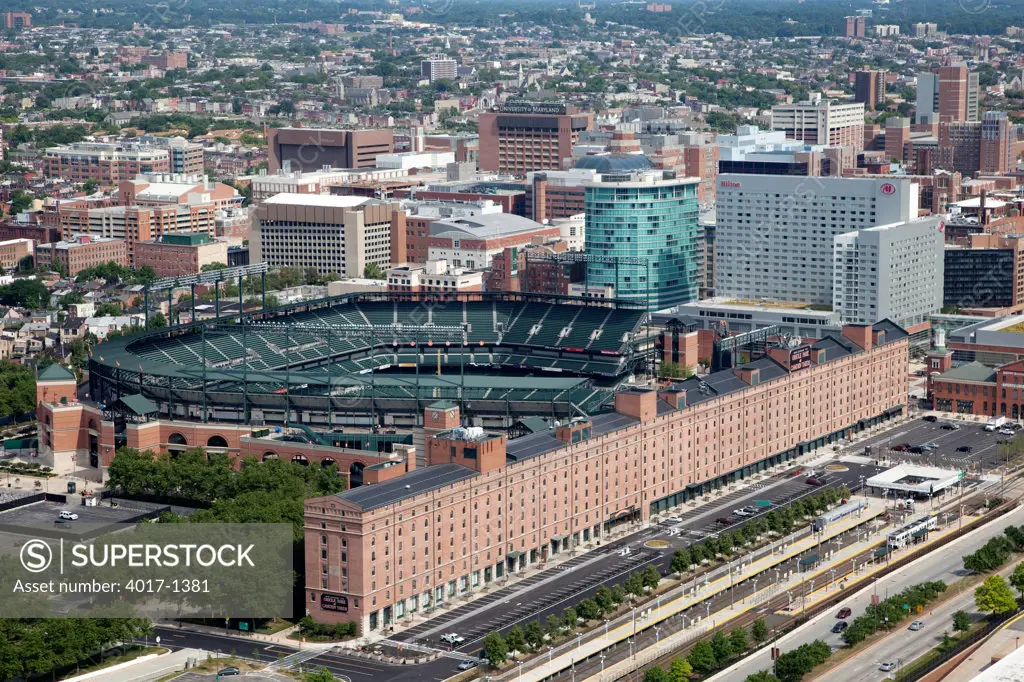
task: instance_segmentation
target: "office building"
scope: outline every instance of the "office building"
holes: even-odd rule
[[[166,70],[181,69],[188,69],[188,53],[183,51],[171,51],[165,50],[157,54],[149,55],[145,55],[141,58],[141,62],[147,65]]]
[[[887,318],[908,330],[923,324],[930,314],[939,312],[943,305],[944,242],[944,215],[857,230],[834,237],[833,290],[833,309],[845,324],[870,324]]]
[[[135,247],[135,267],[151,266],[159,277],[176,277],[200,273],[204,265],[217,264],[228,265],[228,242],[213,239],[208,232],[189,233],[184,232],[164,235],[157,239],[138,242]]]
[[[458,65],[457,61],[444,55],[434,55],[426,59],[421,61],[421,77],[428,80],[431,84],[438,80],[446,80],[451,81],[456,79],[458,74]]]
[[[597,174],[594,180],[585,183],[585,251],[590,256],[607,258],[589,262],[587,268],[587,285],[593,287],[612,287],[617,298],[646,303],[649,310],[659,310],[697,299],[702,258],[703,236],[698,225],[697,178],[678,177],[674,171],[653,171],[637,166],[645,158],[634,155],[608,155],[600,157],[585,157]]]
[[[864,146],[864,131],[865,107],[863,103],[841,103],[816,97],[808,101],[797,103],[772,106],[772,130],[783,131],[789,139],[802,141],[812,145],[837,146],[848,146],[860,151]]]
[[[1013,149],[1010,124],[1006,111],[990,111],[983,113],[980,125],[980,137],[979,170],[983,173],[988,173],[1000,175],[1015,169],[1015,165],[1012,153]]]
[[[916,77],[917,82],[915,108],[915,123],[921,125],[929,125],[938,122],[939,98],[939,76],[934,73],[919,73]]]
[[[570,217],[584,212],[585,196],[584,183],[593,180],[596,174],[594,169],[576,168],[562,171],[556,170],[527,173],[526,181],[526,206],[525,214],[537,222]]]
[[[874,111],[886,102],[886,71],[864,70],[855,72],[855,96],[854,101],[865,105],[865,110]]]
[[[958,172],[965,176],[973,175],[981,169],[982,127],[981,122],[955,121],[943,121],[939,125],[938,159],[935,166],[944,170]]]
[[[384,272],[395,262],[404,262],[404,257],[392,258],[392,245],[404,244],[404,234],[393,234],[393,230],[400,230],[401,226],[393,225],[392,216],[401,208],[397,202],[387,202],[352,196],[280,194],[265,201],[249,239],[253,262],[264,262],[273,267],[313,268],[322,274],[333,273],[346,277],[362,277],[368,264],[376,264]]]
[[[90,208],[86,206],[59,207],[59,220],[64,240],[69,240],[75,235],[87,235],[96,238],[108,238],[124,240],[127,250],[128,266],[135,266],[135,247],[138,242],[156,239],[164,235],[182,232],[204,232],[215,235],[216,206],[199,203],[150,206],[119,206],[100,208]]]
[[[687,177],[697,177],[700,181],[698,185],[698,201],[701,206],[714,205],[716,197],[717,177],[719,171],[720,147],[716,144],[703,143],[691,145],[684,145],[682,153],[682,172]]]
[[[394,150],[393,132],[389,129],[365,130],[349,130],[306,128],[281,128],[268,130],[268,169],[270,173],[276,173],[286,166],[289,171],[315,171],[325,168],[370,168],[376,166],[376,157],[380,154],[391,154]]]
[[[122,238],[96,237],[89,235],[74,235],[68,239],[56,243],[40,244],[36,249],[36,266],[43,270],[59,270],[69,277],[75,277],[83,270],[112,262],[122,266],[129,266],[127,243]]]
[[[540,170],[562,169],[572,157],[573,147],[577,144],[580,134],[593,128],[593,114],[581,113],[574,107],[559,103],[521,102],[509,102],[500,106],[497,111],[480,114],[478,121],[480,153],[479,170],[518,175]]]
[[[972,234],[967,237],[966,244],[948,245],[945,250],[943,305],[953,307],[965,314],[1007,314],[1024,312],[1024,237],[1008,236],[993,234]]]
[[[724,174],[719,176],[715,246],[715,290],[718,297],[774,299],[780,301],[833,305],[833,240],[838,235],[877,226],[905,222],[916,216],[918,211],[918,186],[908,180],[893,178],[856,178],[800,177]]]
[[[846,16],[844,19],[844,37],[864,37],[866,33],[866,17],[862,16]]]
[[[118,201],[121,205],[158,206],[170,204],[178,204],[185,205],[191,203],[210,204],[219,209],[229,209],[240,208],[245,198],[233,187],[224,183],[211,181],[206,175],[174,174],[150,174],[137,176],[132,179],[122,181],[118,187]]]
[[[897,24],[875,24],[874,29],[876,37],[895,37],[900,35],[900,26]]]
[[[663,392],[633,387],[616,393],[613,411],[519,438],[461,426],[461,409],[453,403],[437,403],[423,410],[426,466],[393,466],[385,479],[338,494],[305,500],[305,601],[310,616],[321,622],[353,621],[364,635],[410,621],[414,614],[431,612],[557,554],[604,539],[617,524],[642,521],[699,496],[722,481],[734,481],[850,436],[852,432],[902,414],[909,386],[907,333],[887,321],[871,327],[849,326],[833,336],[792,349],[771,347],[765,356],[753,362],[684,381]]]
[[[885,155],[887,160],[901,164],[907,164],[911,140],[910,118],[890,117],[885,120]]]

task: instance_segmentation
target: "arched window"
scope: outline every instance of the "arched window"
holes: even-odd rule
[[[207,444],[208,447],[225,448],[229,446],[226,439],[219,435],[214,435],[209,438]]]
[[[296,455],[292,457],[291,461],[302,466],[308,466],[309,462],[307,458],[302,455]]]
[[[187,445],[187,441],[183,435],[176,432],[169,435],[168,439],[168,443],[172,445]]]
[[[264,453],[263,457],[263,461],[275,460],[278,459],[278,454],[269,451]]]

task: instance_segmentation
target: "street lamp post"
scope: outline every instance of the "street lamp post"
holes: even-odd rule
[[[580,648],[582,640],[582,633],[577,632],[578,652]]]

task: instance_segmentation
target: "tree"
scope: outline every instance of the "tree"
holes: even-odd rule
[[[625,580],[623,584],[624,587],[627,592],[637,597],[641,596],[644,592],[644,581],[642,575],[637,572],[632,572]]]
[[[486,657],[489,661],[491,665],[496,667],[502,665],[507,659],[509,651],[507,644],[498,632],[491,632],[484,637],[483,644],[483,650]]]
[[[975,590],[975,600],[977,609],[984,613],[1000,614],[1012,611],[1017,608],[1017,604],[1009,585],[1001,575],[996,574],[986,578],[983,584]]]
[[[86,180],[83,184],[83,190],[86,195],[90,195],[94,193],[99,186],[100,185],[99,181],[93,178],[91,178]]]
[[[661,362],[659,369],[659,378],[666,379],[685,379],[694,375],[694,371],[689,367],[680,365],[673,362]]]
[[[622,604],[625,600],[626,596],[626,592],[623,586],[619,584],[617,584],[612,587],[612,596],[615,604]]]
[[[122,310],[121,306],[115,303],[107,302],[98,305],[95,310],[95,317],[113,316],[117,316],[121,314]]]
[[[594,599],[587,598],[580,601],[576,607],[578,615],[586,621],[595,620],[600,617],[601,613],[597,603]]]
[[[566,630],[570,632],[574,631],[578,624],[577,622],[579,617],[575,608],[571,606],[565,609],[563,613],[563,618]]]
[[[1010,578],[1010,583],[1016,590],[1024,595],[1024,560],[1015,567],[1015,568]]]
[[[325,667],[320,667],[313,671],[307,672],[304,676],[304,682],[335,682],[336,679],[333,673]]]
[[[377,263],[367,263],[364,268],[364,278],[371,279],[377,279],[379,280],[386,279],[386,274]]]
[[[719,667],[724,666],[724,664],[732,658],[732,649],[730,641],[723,631],[719,630],[713,636],[711,640],[711,646],[714,652]]]
[[[670,682],[670,678],[669,673],[659,666],[656,665],[646,670],[643,678],[643,682]]]
[[[729,638],[729,642],[733,657],[737,657],[745,653],[749,646],[749,640],[747,632],[743,627],[734,627],[730,633]]]
[[[607,614],[613,612],[616,606],[612,593],[606,586],[600,586],[595,594],[594,600],[602,614]]]
[[[49,300],[49,290],[40,280],[30,279],[17,279],[11,283],[0,287],[0,304],[8,306],[15,306],[29,308],[43,308],[48,306]]]
[[[555,614],[549,614],[546,620],[545,627],[546,632],[550,639],[553,640],[563,632],[565,628],[563,621]]]
[[[524,633],[526,643],[531,650],[536,650],[542,646],[544,641],[544,631],[539,621],[531,621],[527,626]]]
[[[32,204],[32,196],[22,190],[17,190],[12,193],[10,200],[10,214],[13,216],[29,209]]]
[[[657,588],[661,578],[659,571],[653,564],[648,564],[643,571],[642,580],[643,586],[653,589]]]
[[[706,640],[702,640],[695,644],[687,659],[694,671],[703,675],[711,672],[717,668],[718,662],[712,645]]]
[[[744,682],[779,682],[778,678],[770,672],[766,670],[762,670],[748,676]]]
[[[755,642],[759,645],[768,639],[769,635],[769,628],[764,618],[757,618],[752,625],[752,635]]]
[[[524,634],[522,630],[518,625],[514,625],[509,631],[505,639],[505,642],[510,653],[518,652],[522,653],[526,653],[526,642]]]
[[[215,262],[204,264],[201,268],[201,272],[217,271],[227,269],[228,267],[225,263]]]
[[[680,573],[689,571],[691,565],[694,563],[693,558],[689,550],[683,547],[675,552],[671,561],[670,567],[673,572]]]
[[[693,669],[689,662],[684,657],[675,657],[671,662],[668,673],[669,682],[687,682],[690,674],[692,674]]]
[[[967,632],[971,626],[971,622],[969,614],[963,610],[958,610],[953,615],[953,627],[954,631],[962,633]]]
[[[151,329],[159,329],[167,327],[168,323],[167,319],[162,312],[157,312],[149,317],[147,328]]]

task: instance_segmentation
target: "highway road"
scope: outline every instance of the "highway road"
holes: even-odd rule
[[[966,574],[962,566],[961,557],[976,550],[992,537],[1003,532],[1008,525],[1024,525],[1024,507],[1020,507],[976,531],[955,540],[938,551],[933,552],[887,576],[877,579],[874,588],[865,589],[844,601],[834,609],[816,617],[800,628],[785,636],[776,644],[785,652],[819,638],[836,647],[842,646],[841,636],[829,632],[836,621],[835,614],[843,605],[852,609],[851,620],[864,613],[875,590],[883,598],[888,594],[894,594],[911,585],[927,581],[941,580],[950,585]],[[906,661],[919,655],[932,646],[946,628],[951,629],[951,615],[954,608],[947,613],[943,608],[930,617],[927,613],[918,618],[925,623],[925,630],[913,633],[905,629],[912,620],[907,619],[891,637],[851,659],[838,670],[828,671],[828,682],[883,680],[887,674],[878,669],[881,662],[902,657]],[[765,648],[710,679],[716,682],[743,682],[747,676],[763,669],[771,669],[770,648]]]

